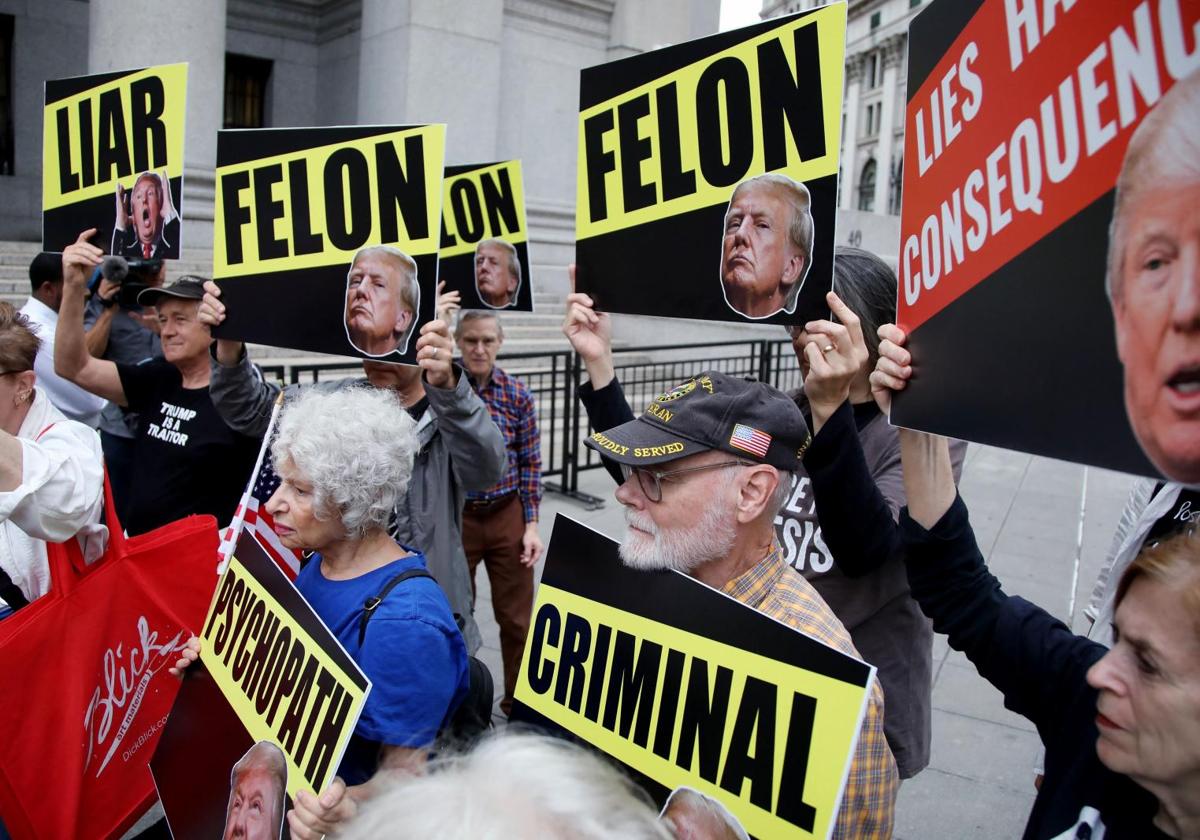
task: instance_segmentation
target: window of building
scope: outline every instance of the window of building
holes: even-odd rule
[[[265,104],[267,85],[272,67],[272,61],[253,57],[227,53],[225,68],[225,94],[223,128],[259,128],[265,126]]]
[[[878,74],[879,62],[879,55],[876,51],[868,57],[867,68],[867,83],[868,89],[873,89],[879,86]]]
[[[0,176],[10,176],[14,174],[14,145],[12,76],[13,72],[12,62],[13,46],[14,16],[0,14]]]
[[[874,159],[869,159],[863,168],[858,188],[858,207],[859,211],[874,212],[874,201],[876,174],[876,163]]]
[[[893,170],[889,191],[889,202],[888,213],[892,215],[899,215],[901,210],[902,196],[903,161],[899,160]]]
[[[866,105],[863,127],[862,137],[873,137],[879,132],[881,123],[881,103],[876,102]]]
[[[921,0],[909,0],[909,8],[912,9],[917,7],[921,4]]]
[[[870,30],[873,31],[879,27],[881,23],[881,11],[877,11],[872,14],[870,20]]]

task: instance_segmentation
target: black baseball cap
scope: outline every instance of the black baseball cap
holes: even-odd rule
[[[796,471],[811,439],[805,418],[793,400],[782,392],[763,382],[735,377],[709,370],[684,382],[657,397],[638,418],[603,432],[595,432],[584,443],[605,457],[623,464],[651,465],[710,450],[721,450],[751,461],[768,464],[782,470]]]
[[[180,279],[169,286],[148,288],[142,290],[137,296],[137,304],[144,306],[157,306],[163,297],[172,297],[187,300],[200,300],[204,297],[203,279],[189,276]]]

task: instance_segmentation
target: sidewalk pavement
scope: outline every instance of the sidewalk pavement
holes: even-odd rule
[[[971,445],[960,487],[980,544],[991,569],[1010,594],[1021,595],[1082,630],[1082,614],[1133,480],[1130,476],[994,448]],[[934,642],[933,738],[930,767],[900,787],[895,836],[901,840],[965,840],[969,838],[1019,838],[1034,798],[1033,778],[1042,745],[1031,723],[1005,709],[999,693],[976,674],[974,667],[939,635]],[[546,493],[542,506],[540,532],[548,544],[555,515],[561,513],[617,538],[624,530],[624,519],[620,504],[613,497],[614,483],[603,469],[582,473],[580,490],[607,500],[603,508],[588,511],[581,503],[556,493]],[[480,655],[500,684],[502,668],[486,573],[477,575],[478,597],[476,616],[485,643]]]

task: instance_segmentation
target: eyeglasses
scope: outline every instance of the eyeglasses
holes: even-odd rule
[[[624,478],[627,482],[631,475],[636,475],[641,490],[648,500],[654,503],[660,502],[662,498],[661,482],[665,479],[670,479],[680,475],[714,469],[736,466],[754,466],[752,462],[739,459],[698,466],[666,471],[661,471],[621,464],[621,469]]]

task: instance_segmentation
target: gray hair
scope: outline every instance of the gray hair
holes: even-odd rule
[[[660,823],[645,792],[609,763],[586,749],[559,739],[509,732],[484,739],[472,751],[435,760],[426,775],[405,778],[363,807],[359,815],[340,836],[345,840],[385,837],[401,840],[437,837],[446,840],[508,840],[515,837],[536,837],[551,840],[600,840],[615,837],[637,840],[670,840],[672,834]]]
[[[306,389],[285,404],[271,452],[276,464],[288,460],[312,483],[316,513],[320,519],[340,517],[349,538],[362,538],[373,529],[386,527],[397,502],[407,489],[417,446],[414,421],[402,407],[395,393],[362,385],[330,392]]]
[[[1110,226],[1105,285],[1109,300],[1116,303],[1122,292],[1122,273],[1125,257],[1125,214],[1127,206],[1147,187],[1172,184],[1197,179],[1200,175],[1200,71],[1196,71],[1176,83],[1142,121],[1130,140],[1116,185],[1113,214]]]
[[[810,267],[814,238],[814,225],[811,213],[811,195],[806,186],[781,173],[773,172],[759,175],[741,182],[735,189],[730,199],[730,205],[734,202],[741,191],[745,188],[767,186],[771,187],[791,204],[792,212],[789,228],[789,238],[793,246],[803,254],[804,265],[801,273],[791,287],[783,308],[789,312],[794,310],[799,293]]]
[[[895,321],[898,289],[896,275],[888,264],[871,252],[849,246],[836,246],[835,254],[833,289],[846,305],[860,320],[863,337],[868,350],[868,369],[873,371],[879,357],[878,349],[880,342],[878,331],[881,325]]]
[[[485,319],[493,319],[495,322],[499,339],[504,339],[504,333],[500,318],[495,312],[478,310],[462,310],[458,316],[458,320],[455,327],[454,337],[456,342],[460,340],[465,329],[468,323]]]
[[[790,498],[795,478],[795,472],[777,469],[778,484],[774,492],[770,505],[771,518],[778,516]]]

